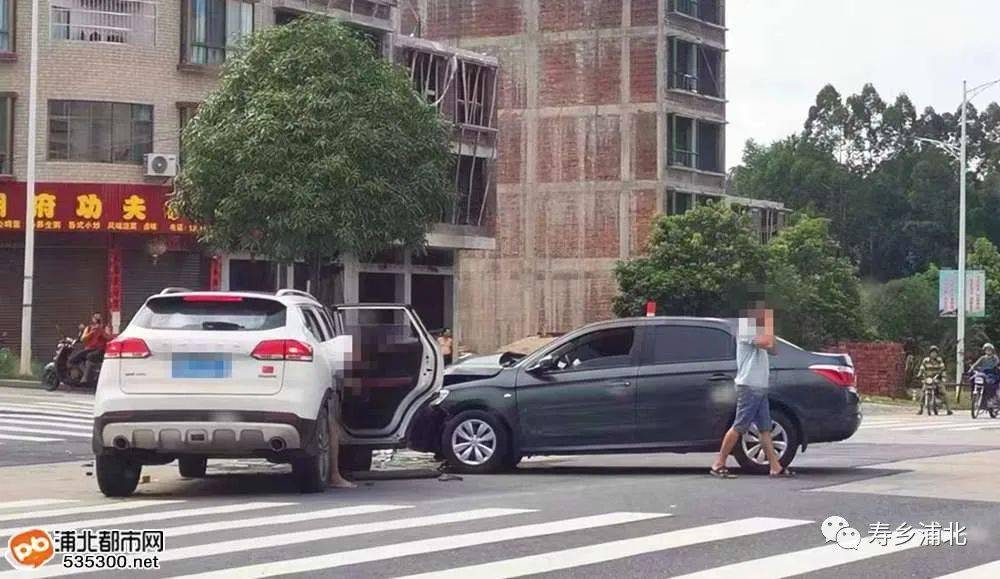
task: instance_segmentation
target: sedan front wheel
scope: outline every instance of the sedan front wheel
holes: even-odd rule
[[[458,472],[474,474],[496,472],[505,468],[511,461],[507,458],[510,454],[509,439],[506,427],[495,414],[479,410],[470,410],[458,414],[445,425],[442,437],[442,446],[448,465]]]

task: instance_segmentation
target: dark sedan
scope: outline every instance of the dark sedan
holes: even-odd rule
[[[443,454],[453,469],[469,473],[494,472],[515,466],[522,457],[533,455],[716,451],[735,414],[735,321],[722,319],[649,317],[617,320],[588,325],[556,340],[528,356],[500,355],[471,358],[447,370],[443,389],[419,420],[423,436],[413,436],[415,449]],[[862,418],[852,361],[848,355],[811,353],[780,339],[770,359],[771,373],[770,399],[774,443],[784,466],[809,444],[842,440],[854,434]],[[767,472],[767,463],[755,429],[745,435],[733,453],[745,471]]]

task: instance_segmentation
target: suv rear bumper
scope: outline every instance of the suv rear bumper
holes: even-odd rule
[[[116,452],[138,452],[169,455],[178,454],[205,454],[213,456],[252,456],[310,451],[315,432],[316,422],[290,413],[251,411],[161,411],[109,412],[95,418],[92,443],[95,454],[104,454]]]

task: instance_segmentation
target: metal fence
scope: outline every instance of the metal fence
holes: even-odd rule
[[[126,44],[152,47],[156,45],[156,33],[159,4],[158,0],[55,0],[51,3],[50,24],[52,39],[57,40]]]

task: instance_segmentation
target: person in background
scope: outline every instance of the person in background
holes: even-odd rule
[[[449,329],[444,329],[444,330],[437,340],[444,358],[444,364],[447,366],[451,364],[453,351],[453,339]]]
[[[986,386],[984,394],[984,401],[989,400],[996,394],[998,378],[1000,378],[1000,360],[992,343],[986,342],[982,348],[983,354],[973,363],[970,369],[970,373],[977,371],[981,371],[988,375],[989,379],[986,382]]]
[[[768,396],[769,378],[769,353],[775,346],[773,323],[773,312],[758,305],[757,309],[745,312],[739,321],[737,341],[737,373],[735,381],[737,394],[737,404],[734,423],[724,437],[718,456],[709,473],[716,478],[735,478],[726,467],[726,461],[740,438],[755,424],[760,434],[760,440],[770,465],[770,477],[794,477],[794,473],[781,464],[771,438],[772,421],[770,413]]]
[[[87,360],[92,366],[101,362],[107,342],[112,338],[111,326],[104,323],[101,312],[94,312],[89,324],[84,327],[80,339],[83,349],[73,354],[67,362],[72,365]]]
[[[943,359],[940,355],[937,346],[931,346],[927,357],[923,358],[918,370],[917,377],[922,380],[926,378],[933,378],[937,383],[935,395],[940,396],[944,404],[948,415],[954,414],[948,403],[946,395],[941,390],[940,384],[943,378],[945,371],[945,363]],[[921,405],[917,415],[923,414],[924,408],[924,399],[921,395]],[[930,414],[930,408],[926,409]]]

